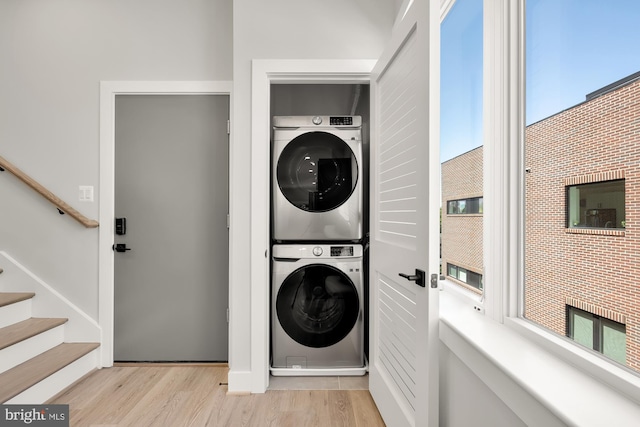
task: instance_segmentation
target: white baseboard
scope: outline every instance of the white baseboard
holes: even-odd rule
[[[229,393],[240,394],[251,393],[252,391],[253,376],[251,371],[235,371],[230,369],[228,376],[228,389]]]

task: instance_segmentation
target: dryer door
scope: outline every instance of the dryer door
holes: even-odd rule
[[[358,166],[356,158],[353,152],[346,142],[333,134],[325,132],[310,132],[298,136],[288,143],[281,153],[278,159],[276,175],[279,188],[286,199],[299,209],[310,212],[324,212],[332,210],[340,206],[347,201],[355,189],[358,177]]]
[[[297,269],[286,278],[279,289],[276,301],[276,312],[280,323],[285,332],[298,343],[310,347],[317,348],[328,347],[337,343],[347,336],[357,322],[360,309],[358,293],[354,284],[346,274],[331,266],[323,264],[312,264]]]

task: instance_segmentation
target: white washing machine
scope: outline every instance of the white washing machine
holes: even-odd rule
[[[271,374],[277,376],[329,376],[363,375],[367,373],[364,358],[363,280],[362,246],[353,244],[306,244],[273,245],[272,315],[271,328]]]
[[[272,238],[278,242],[297,241],[356,241],[362,238],[363,211],[362,206],[362,120],[360,116],[274,116],[272,188],[273,208],[273,221]]]

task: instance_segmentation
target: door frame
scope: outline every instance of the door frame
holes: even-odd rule
[[[270,206],[270,144],[263,141],[271,141],[270,90],[271,84],[369,84],[371,72],[377,60],[314,60],[252,60],[251,127],[252,152],[251,163],[251,190],[252,194],[251,219],[250,287],[251,293],[251,378],[242,378],[233,371],[233,365],[229,375],[230,390],[250,390],[255,393],[265,392],[269,384],[270,270],[270,223],[271,219]],[[234,310],[230,309],[232,323],[234,320]],[[247,302],[236,301],[238,306]],[[230,307],[234,306],[233,300]]]
[[[98,270],[98,313],[101,332],[101,341],[99,367],[109,367],[113,365],[114,326],[114,252],[112,248],[114,241],[115,193],[115,95],[225,95],[230,97],[230,121],[233,110],[232,81],[100,81],[100,164],[99,221],[101,225],[99,229]],[[230,157],[233,146],[231,142],[233,135],[229,135]]]

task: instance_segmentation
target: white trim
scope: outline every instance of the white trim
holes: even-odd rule
[[[441,0],[440,11],[440,23],[444,20],[455,4],[457,0]]]
[[[524,207],[525,203],[525,154],[524,149],[525,125],[525,0],[518,0],[512,3],[507,2],[510,6],[507,13],[509,17],[508,38],[511,42],[508,47],[507,54],[509,61],[508,85],[509,89],[509,137],[505,144],[513,146],[509,160],[510,165],[507,190],[511,201],[515,201],[515,205],[511,203],[509,209],[510,214],[509,219],[510,231],[509,251],[513,254],[508,284],[523,283],[525,271],[524,267],[525,221]],[[522,313],[518,308],[523,306],[523,297],[514,287],[506,288],[506,294],[504,298],[504,315],[512,317]],[[521,143],[509,144],[509,141],[518,141]]]
[[[250,371],[240,371],[234,370],[230,364],[230,367],[227,378],[228,386],[228,394],[242,394],[250,392],[253,388],[253,380],[254,374]]]
[[[502,16],[504,4],[499,1],[485,0],[483,18],[483,77],[483,120],[484,164],[483,168],[484,182],[484,223],[483,236],[484,264],[484,303],[487,315],[502,322],[502,284],[507,282],[504,265],[508,265],[509,257],[506,232],[508,217],[508,201],[501,185],[505,183],[508,166],[506,157],[508,148],[508,131],[505,127],[504,117],[508,116],[509,103],[503,82],[507,72],[505,47],[509,46],[505,36],[507,23]]]
[[[113,366],[114,301],[114,254],[112,248],[114,241],[114,224],[115,212],[114,207],[115,185],[115,96],[126,94],[167,95],[194,94],[212,94],[229,95],[231,104],[233,100],[231,96],[232,88],[232,82],[228,81],[101,81],[100,86],[100,191],[99,198],[100,204],[99,221],[101,225],[99,229],[99,275],[98,279],[99,293],[99,305],[98,310],[99,324],[102,329],[102,337],[100,350],[101,360],[101,366]],[[233,145],[230,141],[230,159]],[[230,107],[230,113],[234,110]]]
[[[269,195],[270,151],[270,144],[264,141],[270,141],[270,84],[301,83],[309,84],[320,83],[337,83],[342,84],[369,83],[371,70],[376,60],[252,60],[252,95],[251,104],[252,130],[251,191],[252,195],[251,214],[251,285],[251,368],[252,380],[251,391],[259,394],[267,390],[269,378],[269,283],[270,237],[269,233],[270,215]],[[232,387],[237,391],[239,387]]]

